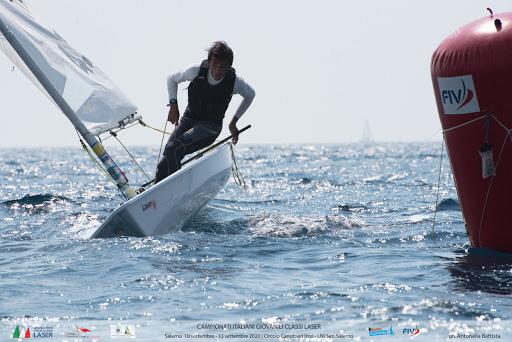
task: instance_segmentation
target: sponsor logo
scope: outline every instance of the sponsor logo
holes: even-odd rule
[[[414,328],[405,328],[402,330],[402,334],[405,335],[412,336],[416,336],[420,334],[421,333],[420,328],[419,330],[417,326]]]
[[[53,338],[53,327],[34,327],[33,330],[33,338]]]
[[[464,114],[480,112],[480,109],[473,80],[472,75],[463,75],[465,76],[447,77],[437,77],[441,99],[443,104],[444,114]]]
[[[119,324],[115,325],[111,325],[110,327],[111,333],[111,338],[134,338],[136,337],[135,332],[135,325],[127,324]]]
[[[392,325],[389,329],[379,328],[368,328],[369,334],[369,336],[381,336],[385,335],[394,336],[394,333]]]
[[[12,335],[12,338],[24,338],[26,339],[31,338],[31,334],[30,327],[26,327],[26,328],[22,326],[21,329],[19,325],[16,325]]]
[[[154,200],[152,200],[144,204],[142,204],[142,211],[145,211],[150,208],[156,209],[156,201]]]
[[[90,339],[94,341],[95,341],[99,340],[99,336],[94,334],[93,330],[92,330],[88,328],[75,325],[75,331],[66,333],[66,337],[70,338],[74,338],[79,340]]]
[[[53,331],[53,327],[37,327],[23,326],[17,325],[14,329],[11,337],[16,339],[49,338],[54,338]]]

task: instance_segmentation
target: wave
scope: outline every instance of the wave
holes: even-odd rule
[[[334,215],[318,218],[304,217],[289,215],[267,214],[261,214],[250,219],[248,224],[250,233],[257,236],[292,237],[309,237],[335,234],[341,230],[347,230],[360,228],[366,226],[365,222],[357,218],[351,217],[346,217],[342,215]]]
[[[277,204],[286,202],[283,200],[275,199],[261,200],[257,200],[249,201],[251,200],[246,201],[238,200],[233,200],[216,198],[211,202],[229,203],[240,204]]]
[[[485,317],[486,320],[493,320],[499,317],[495,314],[477,307],[471,307],[462,303],[452,300],[432,298],[425,297],[416,302],[409,304],[389,307],[388,311],[396,317],[403,317],[404,319],[408,319],[412,316],[422,317],[441,316],[446,316],[450,317],[454,316],[461,320],[468,320],[475,319],[475,317]]]
[[[447,268],[451,275],[456,288],[463,291],[480,291],[497,295],[510,296],[512,293],[512,277],[510,273],[510,269],[512,265],[512,254],[498,252],[482,248],[468,248],[463,255],[458,257],[449,264]]]
[[[440,201],[437,206],[437,211],[461,211],[459,203],[457,200],[451,198],[447,198]]]
[[[48,202],[54,203],[59,201],[74,202],[69,198],[64,196],[48,194],[38,194],[34,195],[26,195],[22,198],[0,202],[1,205],[9,206],[18,205],[39,205],[44,204]]]
[[[334,211],[337,212],[359,212],[368,210],[370,208],[366,205],[361,203],[355,203],[351,204],[343,204],[337,205],[331,209]]]

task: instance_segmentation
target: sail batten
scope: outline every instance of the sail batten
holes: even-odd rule
[[[28,11],[24,5],[14,1],[0,0],[0,19],[3,24],[16,39],[26,52],[61,98],[72,110],[78,118],[92,134],[97,135],[131,122],[141,115],[135,115],[137,108],[103,72],[85,56],[74,49],[58,34],[37,21]],[[14,64],[46,95],[56,102],[55,98],[48,93],[47,86],[41,84],[3,35],[0,32],[0,47]]]

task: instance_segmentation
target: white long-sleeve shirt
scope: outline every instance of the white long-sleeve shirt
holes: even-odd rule
[[[200,65],[194,65],[170,75],[167,79],[167,85],[170,100],[177,99],[177,94],[178,84],[184,82],[193,80],[199,73]],[[243,100],[239,106],[234,116],[235,118],[239,119],[246,111],[251,104],[255,96],[255,90],[243,79],[237,75],[234,83],[233,94],[238,94],[242,96]],[[213,86],[219,84],[223,79],[219,80],[215,80],[211,74],[210,70],[208,70],[208,83]]]

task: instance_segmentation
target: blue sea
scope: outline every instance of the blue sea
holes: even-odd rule
[[[447,156],[443,157],[437,203],[441,142],[420,143],[380,143],[316,145],[236,145],[237,164],[244,177],[246,189],[232,181],[178,233],[145,238],[86,239],[85,233],[97,227],[122,202],[117,191],[99,172],[80,148],[0,148],[0,341],[14,341],[28,331],[55,341],[106,341],[116,338],[140,341],[224,340],[237,341],[448,340],[512,340],[512,257],[470,248]],[[112,153],[134,185],[146,182],[122,150],[113,148]],[[138,162],[153,174],[159,148],[136,147],[131,149]]]

